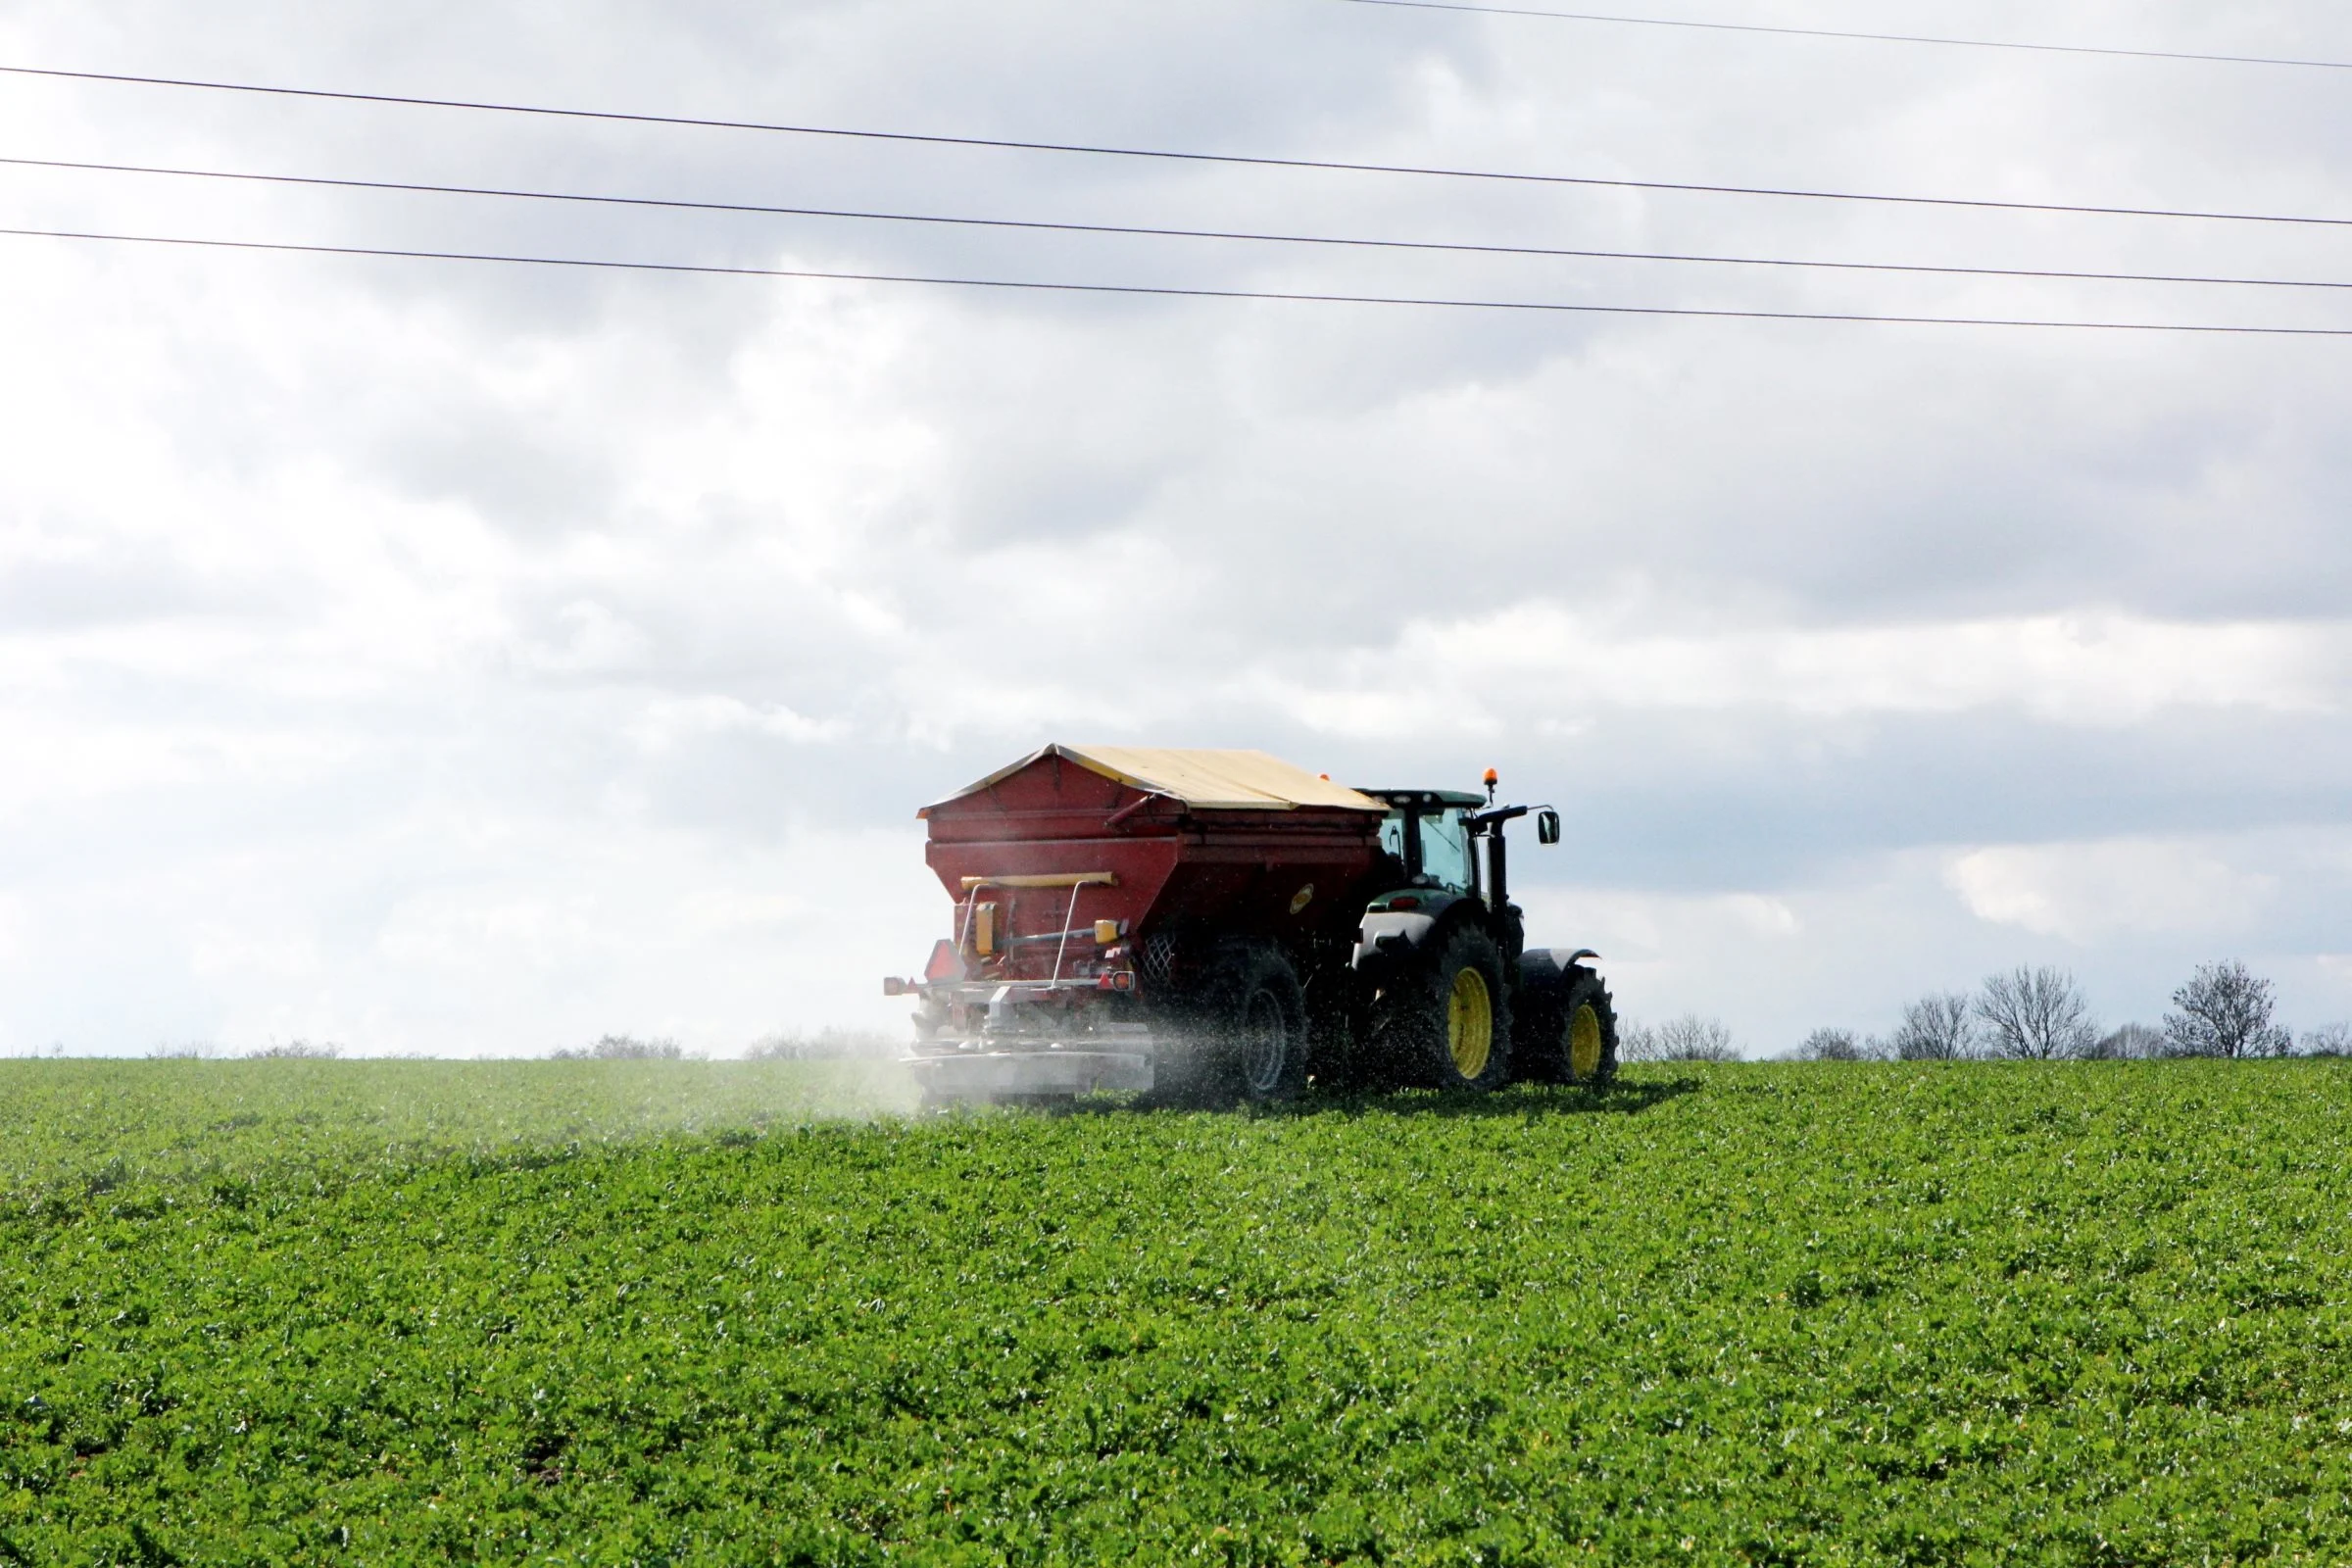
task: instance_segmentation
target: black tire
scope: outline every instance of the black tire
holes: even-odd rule
[[[1498,947],[1482,928],[1464,919],[1433,935],[1432,941],[1385,989],[1375,1007],[1372,1035],[1377,1059],[1397,1084],[1470,1093],[1490,1092],[1508,1083],[1511,1071],[1510,1004]],[[1484,1011],[1483,1043],[1477,1015]]]
[[[1542,1083],[1565,1082],[1567,1074],[1564,1001],[1567,977],[1550,951],[1538,949],[1523,954],[1520,962],[1520,989],[1517,1008],[1514,1013],[1513,1073],[1515,1080]]]
[[[1595,971],[1579,965],[1563,971],[1550,953],[1539,950],[1522,957],[1522,1009],[1514,1042],[1514,1074],[1525,1081],[1594,1086],[1607,1083],[1615,1076],[1618,1063],[1617,1024],[1609,992]]]
[[[1580,966],[1569,971],[1560,1010],[1560,1032],[1564,1073],[1558,1081],[1589,1087],[1603,1087],[1615,1079],[1619,1063],[1618,1030],[1611,994],[1596,972]]]
[[[1310,1038],[1303,990],[1291,961],[1277,949],[1266,943],[1237,942],[1218,945],[1177,1019],[1179,1032],[1187,1038],[1161,1057],[1160,1086],[1178,1098],[1226,1102],[1236,1099],[1254,1103],[1278,1102],[1298,1098],[1306,1084]]]

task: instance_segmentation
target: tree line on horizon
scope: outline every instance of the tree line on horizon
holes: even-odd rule
[[[1859,1036],[1847,1029],[1828,1027],[1815,1030],[1789,1055],[1800,1060],[1851,1061],[2162,1059],[2352,1055],[2352,1024],[2337,1022],[2297,1036],[2276,1018],[2275,985],[2234,960],[2203,964],[2173,995],[2161,1027],[2134,1022],[2102,1031],[2072,973],[2052,967],[2023,966],[1987,977],[1976,993],[1936,992],[1905,1004],[1899,1026],[1889,1036]],[[1742,1057],[1731,1031],[1717,1019],[1689,1015],[1657,1025],[1627,1023],[1620,1034],[1620,1058],[1629,1061],[1730,1061]]]

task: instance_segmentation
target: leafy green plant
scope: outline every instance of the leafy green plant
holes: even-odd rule
[[[844,1064],[612,1062],[0,1062],[0,1554],[33,1561],[1081,1562],[2034,1561],[2342,1560],[2352,1549],[2346,1064],[1652,1065],[1604,1092],[1524,1089],[1467,1103],[1408,1095],[1242,1115],[1133,1110],[906,1116],[892,1081]]]

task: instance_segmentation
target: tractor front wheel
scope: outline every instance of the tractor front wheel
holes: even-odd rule
[[[1563,1081],[1587,1087],[1601,1087],[1614,1079],[1618,1066],[1618,1034],[1612,997],[1598,975],[1589,969],[1578,968],[1570,970],[1561,1003]]]
[[[1522,956],[1521,1028],[1513,1060],[1516,1076],[1534,1082],[1596,1086],[1614,1078],[1618,1061],[1617,1023],[1609,991],[1594,970],[1574,964],[1564,970],[1549,951],[1534,950]]]

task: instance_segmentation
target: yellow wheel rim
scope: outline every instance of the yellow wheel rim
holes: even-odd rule
[[[1589,1004],[1578,1006],[1570,1020],[1568,1034],[1568,1054],[1571,1078],[1579,1082],[1588,1082],[1597,1076],[1601,1062],[1603,1045],[1600,1021],[1596,1010]]]
[[[1482,973],[1467,965],[1456,972],[1451,987],[1448,1009],[1448,1047],[1457,1071],[1464,1081],[1476,1080],[1487,1067],[1492,1052],[1494,1023],[1492,997]]]

